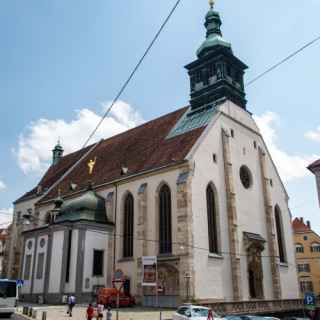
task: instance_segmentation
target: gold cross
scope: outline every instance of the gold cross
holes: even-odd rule
[[[211,9],[213,9],[215,2],[215,0],[209,0],[209,5]]]
[[[88,165],[89,171],[89,175],[92,175],[96,162],[96,156],[94,160],[90,159],[92,160],[89,161],[87,165]]]

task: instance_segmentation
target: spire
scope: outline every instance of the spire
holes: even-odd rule
[[[205,18],[205,23],[204,25],[206,29],[206,39],[200,47],[197,52],[197,56],[199,57],[217,46],[223,46],[231,49],[231,44],[225,40],[222,36],[221,28],[222,22],[220,16],[218,12],[214,10],[214,0],[209,0],[210,8]]]
[[[197,51],[197,59],[186,66],[190,79],[190,102],[192,111],[202,112],[200,110],[206,110],[228,99],[241,108],[246,109],[246,103],[244,85],[244,73],[247,67],[243,62],[234,55],[231,47],[231,43],[225,40],[222,35],[221,28],[222,23],[219,12],[215,11],[215,0],[209,0],[209,10],[205,17],[206,39]]]
[[[60,139],[59,137],[57,144],[52,151],[53,156],[52,160],[52,164],[55,165],[59,162],[63,155],[64,150],[63,149],[63,148],[60,143]]]

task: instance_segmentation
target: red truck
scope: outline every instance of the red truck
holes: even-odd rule
[[[125,293],[121,291],[119,292],[116,288],[100,288],[97,293],[98,293],[97,298],[97,303],[103,305],[107,307],[109,306],[114,309],[117,305],[117,299],[118,291],[119,293],[119,307],[133,307],[135,304],[135,299],[129,293]]]

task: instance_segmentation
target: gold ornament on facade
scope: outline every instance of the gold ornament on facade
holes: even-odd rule
[[[89,175],[92,175],[96,162],[97,158],[95,157],[93,161],[92,159],[88,162],[87,166],[88,164],[89,171]]]

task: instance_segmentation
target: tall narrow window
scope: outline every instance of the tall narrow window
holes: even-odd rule
[[[39,253],[38,256],[37,268],[37,272],[36,279],[42,279],[43,275],[44,263],[45,254],[43,253]]]
[[[132,194],[128,194],[125,199],[124,208],[124,217],[123,248],[123,256],[124,258],[133,257],[133,244],[134,222],[134,200]]]
[[[104,260],[104,251],[102,250],[94,250],[93,255],[93,276],[103,276]]]
[[[171,203],[171,193],[170,189],[166,184],[160,189],[159,198],[159,254],[168,254],[172,253],[172,225],[171,218],[172,214]]]
[[[67,258],[66,275],[66,283],[69,283],[70,276],[70,272],[71,256],[72,240],[72,230],[69,230],[68,237],[68,247]]]
[[[28,254],[30,255],[26,255],[25,265],[24,274],[24,280],[30,280],[31,272],[31,265],[32,255]]]
[[[210,184],[207,188],[206,192],[207,202],[207,206],[208,228],[209,250],[210,253],[218,253],[218,244],[217,223],[217,218],[216,205],[214,191],[211,185]]]
[[[276,206],[275,209],[275,219],[277,238],[278,246],[280,262],[284,263],[285,261],[286,263],[285,250],[284,243],[283,232],[282,223],[281,212],[278,206]]]

